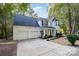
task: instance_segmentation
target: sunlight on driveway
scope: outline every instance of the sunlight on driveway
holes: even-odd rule
[[[28,40],[18,41],[17,48],[17,55],[20,56],[64,56],[75,55],[79,55],[79,48],[67,46],[62,45],[58,44],[48,41],[41,39],[31,39],[33,40]]]

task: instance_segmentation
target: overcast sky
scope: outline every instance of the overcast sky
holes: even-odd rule
[[[47,18],[48,16],[48,11],[47,13],[48,5],[47,3],[32,3],[31,6],[35,12],[36,13],[38,14],[38,18],[39,17]]]

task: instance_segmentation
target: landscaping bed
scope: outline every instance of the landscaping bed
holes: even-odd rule
[[[50,41],[60,44],[65,45],[71,45],[69,41],[68,41],[66,37],[62,37],[58,38]],[[75,45],[79,45],[79,40],[77,40],[75,44]]]

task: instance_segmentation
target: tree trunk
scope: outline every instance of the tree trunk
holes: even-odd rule
[[[75,26],[75,22],[76,22],[74,18],[72,28],[72,32],[70,33],[75,34],[76,29]]]
[[[5,39],[8,40],[7,33],[7,26],[6,21],[6,17],[4,17],[3,20],[3,27],[5,34]]]
[[[69,19],[68,17],[69,27],[69,32],[71,35],[72,29],[72,22],[71,15],[71,11],[68,3],[68,15]]]
[[[72,30],[72,34],[76,34],[77,30],[76,25],[77,21],[75,20],[77,20],[77,16],[78,10],[74,8],[75,15],[74,13],[73,15],[73,19]]]
[[[1,24],[1,30],[0,28],[1,32],[1,38],[3,38],[3,32],[2,25],[2,21]]]
[[[6,40],[8,40],[8,36],[7,29],[6,18],[5,21],[5,34]]]

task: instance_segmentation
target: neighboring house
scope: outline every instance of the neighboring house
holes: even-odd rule
[[[14,16],[14,17],[13,21],[14,20],[13,33],[13,39],[16,40],[29,39],[33,38],[37,38],[41,36],[40,30],[41,30],[37,21],[37,18],[33,18],[28,16],[18,15]]]

